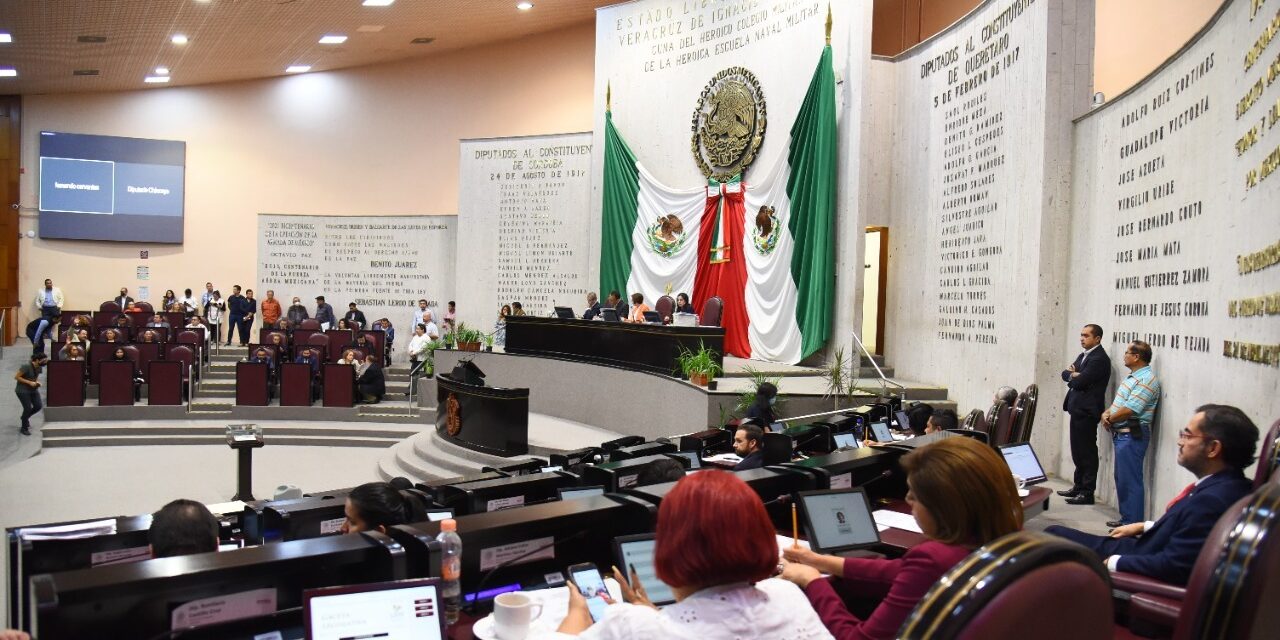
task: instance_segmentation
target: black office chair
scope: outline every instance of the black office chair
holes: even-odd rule
[[[771,433],[767,432],[763,434],[762,450],[764,458],[763,464],[767,466],[790,462],[793,454],[793,439],[788,435],[780,433]]]

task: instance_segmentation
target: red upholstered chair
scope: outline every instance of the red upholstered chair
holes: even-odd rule
[[[989,436],[985,415],[980,409],[973,409],[965,418],[962,424],[962,428],[981,432]]]
[[[1276,473],[1280,466],[1280,419],[1272,424],[1262,441],[1255,473],[1254,488],[1259,488],[1270,480],[1280,476]]]
[[[187,393],[188,383],[190,379],[195,361],[195,352],[193,348],[185,344],[178,344],[169,348],[166,354],[166,360],[176,360],[184,363],[182,382],[184,399]]]
[[[321,330],[321,323],[313,318],[308,318],[300,322],[296,328],[310,330]]]
[[[133,304],[138,310],[150,314],[154,314],[154,309],[153,305],[149,302],[143,301],[137,301]]]
[[[659,297],[655,303],[654,308],[662,319],[664,324],[669,323],[675,308],[675,301],[670,295],[664,295]]]
[[[909,640],[997,640],[1034,637],[1038,640],[1070,640],[1109,638],[1113,632],[1113,607],[1107,571],[1093,552],[1080,545],[1042,533],[1016,532],[985,545],[960,562],[932,587],[898,631],[897,638]]]
[[[723,301],[719,296],[714,296],[705,301],[700,324],[703,326],[720,326],[723,308]]]
[[[1280,564],[1280,483],[1269,482],[1230,507],[1219,520],[1207,538],[1185,589],[1131,574],[1115,573],[1113,578],[1118,589],[1131,592],[1129,612],[1132,627],[1167,638],[1171,628],[1173,640],[1187,640],[1205,638],[1237,639],[1274,638],[1280,625]]]
[[[119,305],[113,301],[107,301],[100,304],[99,312],[107,314],[113,317],[121,312],[121,309]]]

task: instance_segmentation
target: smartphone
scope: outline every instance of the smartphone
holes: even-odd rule
[[[593,622],[598,621],[603,617],[607,604],[602,595],[608,593],[607,588],[596,566],[590,562],[568,566],[568,572],[572,580],[586,600]]]

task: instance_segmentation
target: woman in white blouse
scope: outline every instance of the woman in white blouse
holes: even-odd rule
[[[628,602],[609,604],[602,619],[593,624],[585,599],[571,585],[569,612],[555,635],[607,639],[649,638],[707,640],[750,638],[765,640],[799,640],[832,638],[802,592],[796,585],[771,577],[777,570],[779,555],[773,526],[758,495],[732,473],[712,469],[683,477],[661,502],[656,528],[655,567],[657,577],[672,588],[678,602],[659,610],[649,603],[635,575],[629,583],[615,568],[614,573]]]

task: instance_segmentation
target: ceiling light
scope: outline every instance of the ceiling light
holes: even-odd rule
[[[77,42],[82,43],[103,43],[107,42],[107,38],[103,36],[83,35],[77,37]]]
[[[534,4],[532,2],[524,1],[516,4],[517,9],[524,11],[527,11],[533,8]]]
[[[159,76],[167,76],[171,73],[168,68],[163,66],[155,67],[155,74]]]
[[[307,65],[291,65],[286,68],[286,73],[303,73],[307,72],[311,70],[311,66]]]
[[[342,44],[347,40],[347,36],[336,34],[323,35],[319,40],[319,44]]]
[[[16,77],[17,73],[16,69],[10,68],[0,68],[0,77]]]
[[[0,43],[12,43],[12,37],[10,33],[4,32],[0,32]]]
[[[362,25],[356,29],[357,32],[364,33],[376,33],[381,31],[385,29],[385,25]]]
[[[435,41],[435,37],[419,37],[411,40],[411,44],[429,44]]]
[[[73,71],[73,76],[97,76],[100,74],[100,70],[96,69],[78,69]]]
[[[170,76],[147,76],[144,80],[145,83],[166,83],[170,81]]]
[[[395,2],[395,0],[363,0],[363,6],[375,6],[380,7],[389,6]]]
[[[186,45],[189,41],[187,36],[182,34],[176,34],[171,38],[171,42],[176,45]]]

